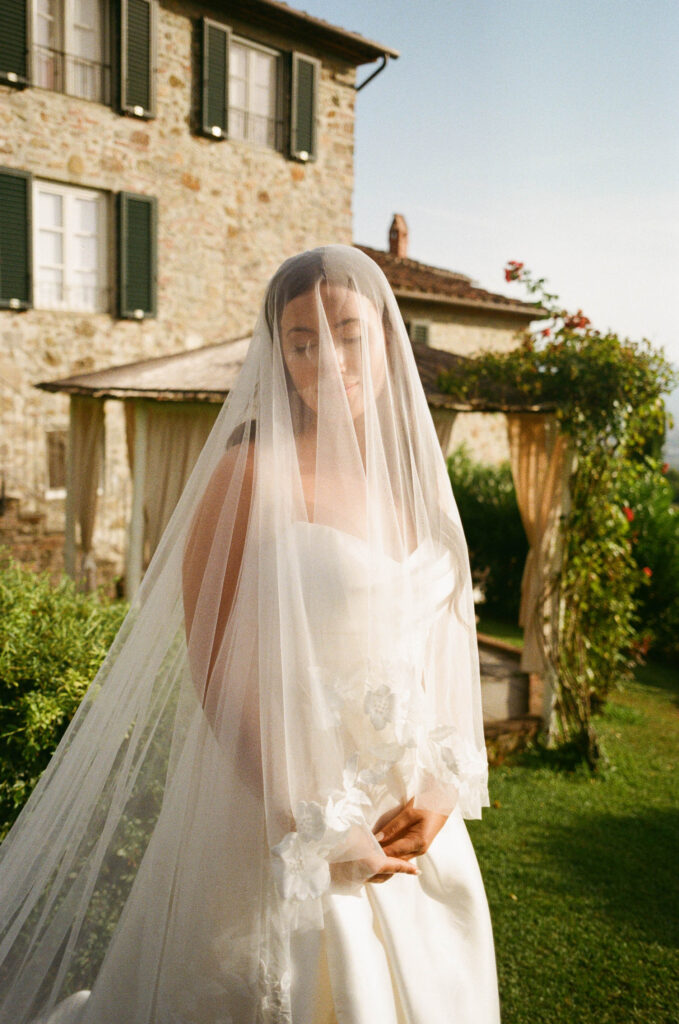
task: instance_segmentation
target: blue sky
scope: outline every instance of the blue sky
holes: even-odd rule
[[[582,308],[598,326],[632,337],[646,336],[679,365],[679,0],[371,0],[301,0],[299,8],[399,50],[402,55],[357,96],[356,171],[353,232],[356,241],[384,248],[392,213],[404,213],[410,230],[410,256],[466,273],[485,287],[520,296],[520,288],[505,285],[502,270],[507,259],[518,259],[544,277],[569,307]]]

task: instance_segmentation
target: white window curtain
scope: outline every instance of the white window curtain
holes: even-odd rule
[[[278,59],[275,53],[234,40],[230,45],[229,56],[229,137],[277,149]]]
[[[34,182],[34,208],[36,212],[34,225],[35,303],[37,308],[93,312],[105,312],[108,306],[107,237],[106,199],[103,193],[44,182]]]
[[[33,24],[33,83],[38,86],[86,99],[101,102],[108,102],[105,53],[106,47],[106,0],[36,0]]]

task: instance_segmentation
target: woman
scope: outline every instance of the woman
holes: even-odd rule
[[[492,933],[479,871],[462,817],[478,817],[488,803],[471,582],[462,529],[401,317],[383,274],[367,256],[352,248],[332,245],[284,262],[271,282],[240,379],[222,411],[114,647],[41,782],[7,841],[0,878],[7,899],[0,932],[0,1021],[154,1024],[402,1024],[494,1024],[499,1018]]]

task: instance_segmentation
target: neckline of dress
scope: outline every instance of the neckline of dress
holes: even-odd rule
[[[294,520],[292,526],[302,526],[328,530],[339,537],[344,538],[356,542],[362,546],[370,548],[370,544],[366,539],[329,524],[317,523],[310,520]],[[423,550],[428,544],[433,546],[432,540],[423,540],[403,559],[398,559],[384,551],[378,552],[384,557],[398,565],[405,565]]]

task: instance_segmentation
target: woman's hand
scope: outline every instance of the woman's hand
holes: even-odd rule
[[[395,811],[392,817],[381,821],[376,837],[389,860],[379,873],[370,878],[370,882],[382,882],[388,880],[397,871],[404,871],[403,867],[393,869],[392,862],[408,864],[409,859],[426,853],[434,839],[447,820],[447,816],[424,808],[414,808],[414,797],[403,807]],[[407,873],[419,873],[411,870]]]

